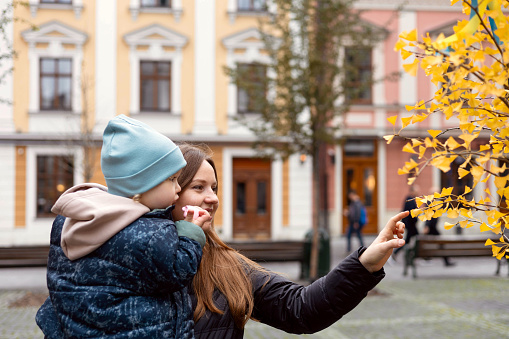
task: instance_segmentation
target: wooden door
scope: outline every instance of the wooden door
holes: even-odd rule
[[[233,238],[238,239],[270,239],[271,235],[271,188],[270,181],[271,177],[270,172],[271,168],[270,161],[262,159],[242,158],[234,158],[233,164]]]
[[[376,146],[375,141],[371,140],[357,141],[354,140],[344,153],[343,174],[343,178],[344,188],[342,193],[343,195],[344,209],[349,205],[348,192],[351,190],[355,190],[366,208],[368,217],[368,222],[364,227],[362,233],[367,234],[378,234],[377,218],[378,214],[378,206],[377,161]],[[345,234],[348,227],[348,221],[347,217],[343,217],[343,231]]]

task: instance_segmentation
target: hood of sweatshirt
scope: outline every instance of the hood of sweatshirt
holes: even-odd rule
[[[99,247],[124,228],[143,215],[149,212],[149,208],[131,199],[107,193],[107,187],[99,184],[85,183],[70,188],[61,195],[52,208],[52,212],[66,217],[61,236],[61,246],[66,256],[71,260],[80,258],[92,252]]]

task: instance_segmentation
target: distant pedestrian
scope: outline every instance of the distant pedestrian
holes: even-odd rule
[[[396,249],[391,257],[395,260],[397,253],[408,244],[410,243],[411,238],[419,234],[417,227],[418,216],[412,217],[411,213],[406,217],[401,220],[405,225],[405,246]],[[416,200],[415,199],[419,193],[419,186],[415,184],[411,186],[408,194],[404,201],[403,211],[411,211],[417,208]]]
[[[360,246],[364,246],[364,244],[361,231],[362,231],[363,224],[365,221],[361,222],[361,215],[363,212],[364,206],[361,201],[359,196],[355,190],[351,190],[348,195],[350,202],[348,208],[345,212],[348,218],[349,224],[347,232],[347,252],[351,252],[351,237],[354,232],[359,240]]]
[[[425,224],[424,228],[423,233],[427,235],[440,235],[440,233],[437,227],[438,222],[439,218],[437,217],[426,221]],[[451,262],[448,257],[443,257],[445,267],[446,266],[453,266],[456,264],[452,262]],[[432,194],[438,190],[437,188],[431,188],[431,190],[430,194]]]

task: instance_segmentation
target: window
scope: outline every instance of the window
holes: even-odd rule
[[[171,8],[171,0],[141,0],[141,7],[167,7]]]
[[[371,48],[346,48],[345,53],[346,79],[345,89],[346,87],[346,99],[354,104],[372,104],[372,52]]]
[[[238,11],[245,11],[252,12],[263,11],[267,11],[266,1],[264,0],[238,0],[238,4],[237,7]]]
[[[72,60],[69,58],[58,59],[48,58],[40,58],[40,110],[71,110],[72,74]]]
[[[140,66],[140,107],[142,111],[171,111],[171,62],[145,61],[141,61]]]
[[[241,63],[237,65],[238,76],[237,87],[238,85],[237,98],[237,111],[241,113],[254,112],[261,112],[263,100],[266,95],[266,66],[261,64],[251,63],[253,64],[245,64]]]
[[[37,190],[36,195],[37,199],[36,204],[37,208],[36,217],[50,217],[54,216],[51,212],[51,208],[62,193],[73,185],[74,165],[73,166],[74,160],[72,156],[38,155],[37,158]]]
[[[441,187],[445,188],[449,187],[453,187],[452,195],[460,195],[464,193],[466,186],[473,188],[473,177],[470,173],[461,178],[458,177],[458,168],[466,161],[462,158],[458,157],[450,164],[450,170],[445,173],[441,171]],[[473,191],[472,191],[465,195],[466,200],[471,200],[473,196]],[[471,166],[467,165],[464,169],[469,170]],[[467,206],[461,206],[467,208]]]
[[[44,3],[49,3],[54,4],[52,3],[59,4],[72,4],[72,0],[42,0],[39,2]]]

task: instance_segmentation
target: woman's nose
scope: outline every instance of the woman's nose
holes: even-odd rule
[[[214,204],[218,203],[218,198],[215,192],[212,192],[208,193],[205,199],[207,203]]]

